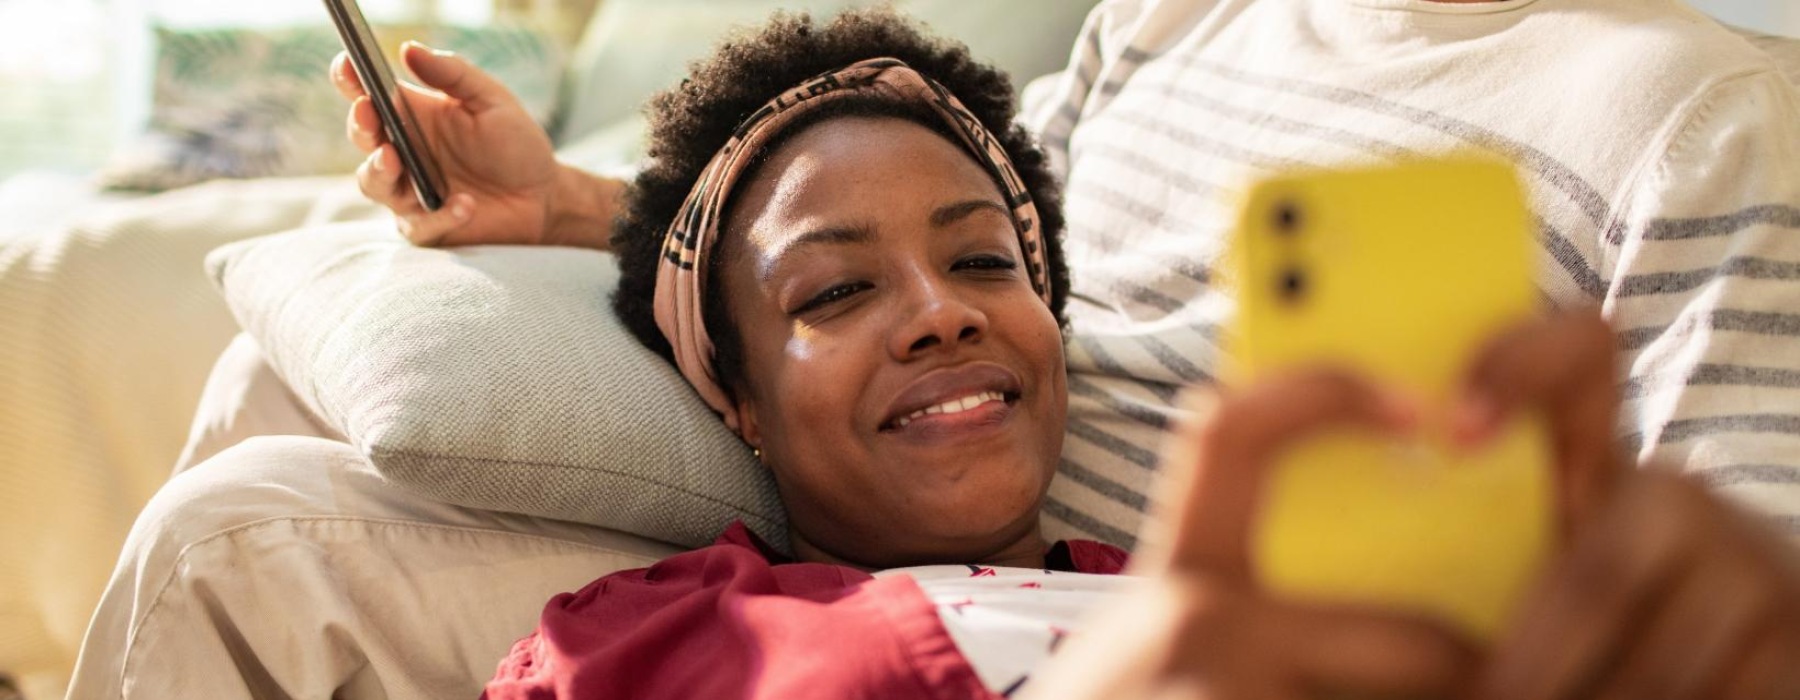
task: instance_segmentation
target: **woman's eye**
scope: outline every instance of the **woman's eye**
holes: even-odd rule
[[[952,269],[989,270],[1012,270],[1017,268],[1017,263],[1009,258],[996,255],[977,255],[958,260]]]
[[[794,314],[801,314],[847,298],[865,289],[868,285],[864,283],[853,283],[833,286],[813,297],[792,312]]]

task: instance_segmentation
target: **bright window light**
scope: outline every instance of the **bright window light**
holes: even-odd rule
[[[0,78],[8,81],[63,82],[93,79],[106,69],[105,35],[108,31],[102,9],[92,0],[0,0]]]

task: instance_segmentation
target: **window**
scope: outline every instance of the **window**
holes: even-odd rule
[[[320,0],[0,0],[0,93],[5,95],[5,109],[0,111],[0,179],[30,168],[84,174],[100,166],[112,149],[140,130],[148,114],[153,51],[150,28],[154,24],[175,27],[265,27],[328,22]],[[376,22],[483,24],[493,19],[494,0],[361,0],[365,13]],[[542,12],[551,0],[512,3],[519,14]]]

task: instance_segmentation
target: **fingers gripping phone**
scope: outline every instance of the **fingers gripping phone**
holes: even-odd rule
[[[405,99],[381,48],[355,0],[324,0],[361,84],[373,104],[388,140],[395,150],[421,204],[427,211],[435,211],[442,206],[447,191],[442,174],[428,147],[409,104]]]
[[[1532,221],[1512,167],[1473,156],[1353,170],[1301,173],[1277,177],[1252,187],[1242,210],[1231,249],[1229,275],[1239,306],[1230,336],[1226,382],[1249,382],[1288,369],[1329,365],[1357,371],[1424,403],[1418,439],[1402,442],[1348,429],[1316,436],[1289,450],[1269,472],[1250,547],[1259,578],[1277,592],[1330,601],[1396,606],[1439,617],[1478,639],[1492,639],[1549,549],[1553,531],[1551,464],[1542,421],[1531,414],[1515,419],[1488,448],[1470,454],[1453,448],[1442,423],[1476,352],[1498,332],[1534,313]]]

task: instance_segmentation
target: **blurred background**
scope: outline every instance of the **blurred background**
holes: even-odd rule
[[[154,114],[157,100],[181,101],[156,92],[182,89],[167,82],[185,75],[197,80],[227,81],[184,62],[203,62],[232,54],[263,56],[284,51],[304,57],[306,45],[331,52],[329,29],[319,0],[0,0],[0,179],[28,170],[86,176],[116,165],[108,180],[116,187],[158,189],[169,183],[146,182],[147,160],[166,159],[174,144],[141,143],[146,126],[155,125],[181,139],[182,120],[208,101],[201,94]],[[462,27],[464,43],[496,40],[494,36],[466,36],[471,29],[517,28],[531,33],[509,35],[515,51],[541,52],[534,58],[551,65],[573,50],[581,30],[601,0],[364,0],[363,7],[372,22],[383,25],[383,40],[391,47],[404,37],[430,38],[432,27]],[[1691,0],[1692,4],[1726,22],[1766,32],[1800,36],[1800,3],[1792,0]],[[515,80],[554,74],[555,65],[529,67],[516,58],[497,61],[516,69]],[[554,84],[523,86],[540,90],[547,117],[556,100]],[[288,110],[327,107],[288,95]],[[331,171],[342,163],[322,162],[287,172]],[[256,114],[238,113],[234,118],[246,126],[257,121]],[[282,33],[309,26],[317,31],[311,36]],[[262,64],[264,72],[284,70],[277,57],[275,65]],[[141,172],[130,172],[134,157]]]
[[[288,33],[295,28],[313,27],[317,35],[332,40],[325,10],[319,0],[266,0],[248,3],[231,0],[0,0],[0,156],[0,179],[30,168],[83,174],[100,168],[114,149],[136,138],[150,121],[159,64],[210,54],[207,58],[240,58],[296,49],[305,35]],[[569,48],[599,0],[366,0],[361,4],[370,21],[382,26],[383,40],[395,44],[407,37],[428,38],[430,28],[448,25],[469,28],[515,27],[537,32],[551,53]],[[170,51],[187,52],[187,57],[168,56]]]

